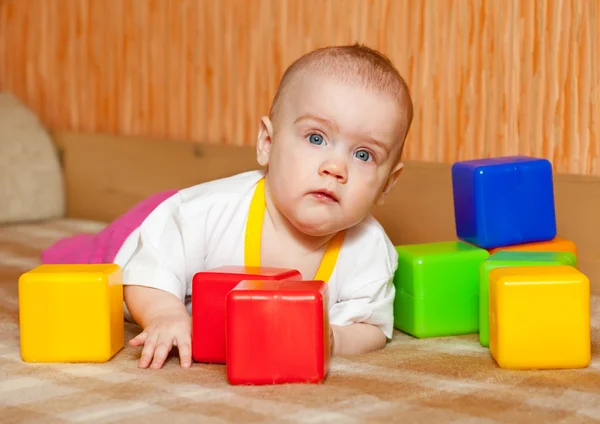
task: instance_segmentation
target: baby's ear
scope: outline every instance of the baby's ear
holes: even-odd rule
[[[258,163],[262,166],[267,166],[269,162],[269,155],[272,141],[273,129],[271,120],[268,117],[264,116],[261,118],[256,149],[257,155],[257,159]]]
[[[384,203],[384,198],[394,186],[396,183],[405,165],[401,162],[399,162],[390,173],[387,180],[385,185],[376,203],[380,205]]]

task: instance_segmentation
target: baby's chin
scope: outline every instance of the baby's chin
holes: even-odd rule
[[[323,237],[333,235],[338,232],[346,228],[341,223],[330,220],[324,219],[324,217],[316,218],[318,219],[308,217],[303,219],[302,217],[292,216],[287,218],[293,226],[301,233],[307,236],[314,237]]]

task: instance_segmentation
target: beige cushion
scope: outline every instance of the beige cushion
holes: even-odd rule
[[[0,92],[0,223],[39,220],[63,216],[65,212],[65,194],[62,174],[58,156],[50,137],[34,113],[12,94],[7,92]]]

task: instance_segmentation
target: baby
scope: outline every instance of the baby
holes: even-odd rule
[[[49,263],[115,262],[122,267],[126,313],[144,330],[129,342],[131,346],[143,346],[138,367],[160,369],[173,347],[177,347],[182,368],[191,366],[191,279],[196,272],[224,265],[240,265],[290,268],[297,269],[305,280],[319,279],[328,282],[330,330],[333,355],[354,355],[383,348],[393,332],[394,273],[397,267],[397,254],[385,231],[371,215],[372,206],[382,202],[397,180],[402,170],[401,153],[412,119],[412,103],[408,89],[398,72],[385,56],[364,46],[354,45],[318,49],[299,58],[284,74],[269,114],[260,120],[256,150],[261,169],[171,192],[160,193],[136,206],[97,235],[63,240],[43,253],[42,262]]]

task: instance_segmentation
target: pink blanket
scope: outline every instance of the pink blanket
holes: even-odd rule
[[[119,250],[126,239],[159,204],[178,192],[178,190],[171,190],[158,193],[140,202],[97,234],[80,234],[60,240],[46,250],[42,251],[41,262],[45,264],[77,264],[112,263]]]

